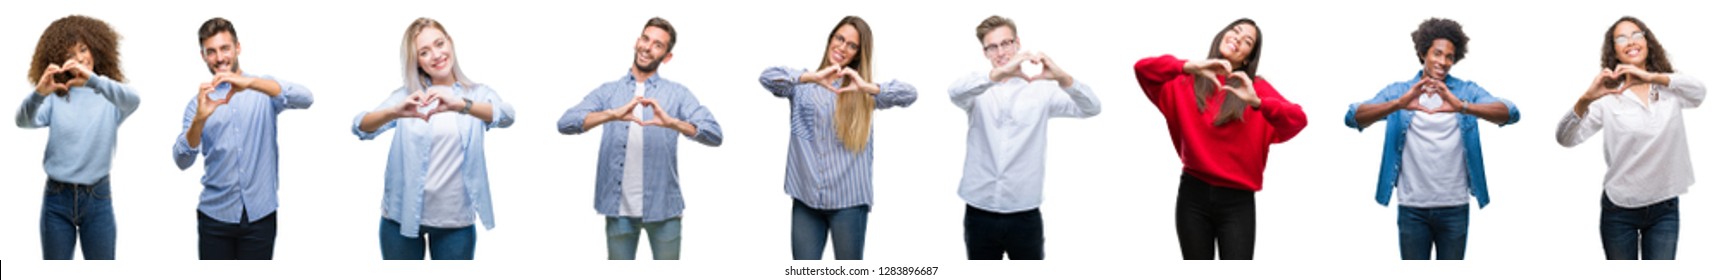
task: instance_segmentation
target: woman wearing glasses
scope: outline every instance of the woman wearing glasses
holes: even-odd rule
[[[1183,257],[1187,260],[1215,258],[1216,244],[1219,259],[1252,259],[1255,236],[1255,206],[1253,193],[1262,189],[1262,177],[1270,145],[1288,141],[1299,133],[1308,123],[1300,106],[1285,99],[1265,80],[1256,76],[1261,50],[1261,33],[1254,21],[1239,18],[1215,35],[1206,60],[1187,60],[1168,55],[1142,59],[1135,64],[1135,74],[1144,93],[1165,117],[1172,142],[1184,165],[1176,208],[1176,226]]]
[[[1675,259],[1679,227],[1679,198],[1695,181],[1682,113],[1684,109],[1695,108],[1701,104],[1706,94],[1705,86],[1694,77],[1676,73],[1653,32],[1639,19],[1628,16],[1617,20],[1605,34],[1601,59],[1602,69],[1568,114],[1561,119],[1556,135],[1557,141],[1564,147],[1574,147],[1600,131],[1604,136],[1604,151],[1608,169],[1604,178],[1601,202],[1600,234],[1607,259],[1613,260],[1650,259],[1670,260]]]
[[[862,258],[868,212],[872,203],[872,176],[871,114],[873,110],[911,105],[917,98],[916,90],[909,84],[896,81],[874,84],[871,65],[873,39],[868,24],[858,16],[848,16],[841,20],[828,35],[828,44],[818,70],[812,71],[782,67],[767,68],[760,77],[761,84],[775,96],[789,99],[791,110],[791,131],[784,189],[792,198],[792,255],[797,260],[821,259],[828,233],[833,243],[835,258],[841,260],[858,260]]]
[[[428,18],[419,18],[408,27],[402,40],[403,87],[395,91],[377,109],[356,115],[352,131],[362,140],[373,139],[388,129],[398,129],[391,144],[385,177],[385,191],[379,236],[383,258],[389,260],[423,260],[428,247],[431,259],[473,260],[476,240],[475,220],[481,218],[487,230],[493,228],[494,223],[484,149],[485,132],[493,128],[507,128],[514,122],[514,110],[493,90],[466,77],[456,60],[453,41],[439,22]]]

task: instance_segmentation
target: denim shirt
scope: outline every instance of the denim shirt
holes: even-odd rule
[[[424,189],[431,156],[430,147],[433,140],[429,132],[430,124],[424,120],[413,118],[400,118],[392,120],[372,132],[363,132],[359,125],[368,111],[355,116],[352,132],[362,140],[370,140],[391,129],[399,129],[391,143],[385,174],[385,193],[382,207],[386,217],[401,224],[401,235],[409,237],[418,237],[424,205]],[[490,103],[493,107],[492,119],[460,118],[463,132],[464,160],[460,169],[462,182],[467,193],[467,200],[478,213],[486,229],[493,229],[495,225],[484,149],[485,132],[493,128],[507,128],[514,122],[514,109],[486,85],[465,86],[457,84],[453,87],[455,96],[471,99],[475,103]],[[396,105],[412,94],[406,86],[395,91],[376,110],[383,110]]]
[[[645,222],[656,222],[680,216],[685,206],[681,191],[677,159],[677,149],[681,133],[672,129],[657,127],[644,127],[642,135],[644,143],[642,217]],[[608,217],[620,217],[620,205],[623,198],[622,179],[630,127],[640,124],[624,121],[611,121],[601,125],[603,133],[599,150],[594,192],[594,210]],[[653,75],[644,82],[644,96],[658,101],[667,115],[694,125],[698,131],[691,139],[701,144],[714,147],[722,144],[722,130],[715,118],[684,85]],[[636,81],[632,75],[626,75],[620,79],[604,84],[587,95],[581,103],[567,110],[557,123],[558,131],[563,134],[581,134],[592,131],[583,126],[588,114],[622,106],[633,100]],[[641,121],[651,121],[655,115],[649,111],[642,113]],[[636,110],[652,110],[645,107]]]
[[[1409,110],[1399,110],[1390,114],[1381,121],[1387,123],[1375,199],[1381,205],[1387,205],[1400,175],[1401,158],[1413,112]],[[1470,191],[1479,203],[1479,208],[1488,206],[1490,200],[1487,190],[1487,184],[1476,116],[1468,114],[1459,114],[1458,128],[1462,135]],[[1449,90],[1456,98],[1472,104],[1482,104],[1499,102],[1507,106],[1510,117],[1502,126],[1515,123],[1521,118],[1516,105],[1508,100],[1495,97],[1481,87],[1472,82],[1448,75],[1444,81]],[[1357,129],[1361,132],[1365,127],[1356,120],[1357,109],[1360,105],[1390,102],[1401,97],[1423,77],[1423,71],[1418,71],[1417,75],[1408,80],[1391,84],[1381,90],[1375,97],[1363,102],[1351,104],[1345,116],[1345,124],[1349,127]]]

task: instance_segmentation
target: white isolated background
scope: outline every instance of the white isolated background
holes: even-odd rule
[[[0,129],[0,177],[11,183],[0,189],[0,254],[7,279],[133,276],[288,278],[329,275],[542,278],[709,276],[777,277],[787,267],[941,266],[937,279],[1034,278],[1080,275],[1133,279],[1185,276],[1386,275],[1445,278],[1480,273],[1635,276],[1658,272],[1690,274],[1719,259],[1717,211],[1714,110],[1708,106],[1685,112],[1699,182],[1684,199],[1680,261],[1648,264],[1604,262],[1596,226],[1604,163],[1599,136],[1570,150],[1552,140],[1556,123],[1596,74],[1602,35],[1621,14],[1641,17],[1658,36],[1677,69],[1717,86],[1715,27],[1700,3],[1684,1],[1533,3],[1493,1],[1404,2],[1286,1],[1185,2],[1163,1],[743,1],[720,3],[696,1],[536,2],[528,1],[65,1],[8,3],[0,11],[0,77],[12,90],[5,104],[15,108],[32,86],[23,79],[36,40],[49,22],[72,13],[104,19],[121,34],[122,67],[144,104],[123,126],[112,175],[119,232],[118,262],[42,262],[38,253],[43,130]],[[361,142],[349,132],[354,115],[375,107],[400,84],[400,43],[406,24],[423,15],[445,23],[468,76],[493,87],[517,109],[514,127],[488,131],[488,159],[498,227],[478,233],[477,262],[381,262],[377,241],[384,164],[391,134]],[[1162,115],[1146,101],[1129,68],[1137,59],[1169,53],[1184,58],[1203,57],[1212,34],[1239,16],[1261,23],[1263,61],[1259,73],[1305,110],[1311,124],[1291,142],[1274,146],[1258,206],[1256,263],[1181,263],[1172,218],[1180,164],[1169,142]],[[1394,210],[1372,201],[1384,129],[1350,130],[1341,124],[1348,104],[1367,99],[1389,83],[1408,79],[1419,69],[1409,34],[1424,19],[1437,16],[1458,20],[1472,40],[1469,54],[1451,72],[1517,103],[1523,117],[1515,126],[1481,128],[1494,205],[1472,212],[1467,262],[1399,263]],[[955,195],[964,156],[966,115],[948,102],[947,88],[958,76],[988,69],[972,27],[993,13],[1016,19],[1024,47],[1043,51],[1099,95],[1105,111],[1090,120],[1052,120],[1045,204],[1047,262],[966,262],[962,240],[962,200]],[[904,80],[920,90],[917,103],[876,113],[875,205],[869,220],[865,262],[789,261],[789,199],[782,191],[789,102],[772,96],[756,83],[761,70],[771,66],[816,67],[829,30],[845,14],[867,18],[875,33],[875,78]],[[551,128],[560,115],[598,85],[624,76],[638,31],[652,15],[668,18],[681,33],[674,57],[660,74],[689,87],[722,124],[725,144],[715,149],[683,140],[680,157],[686,211],[681,262],[606,262],[602,217],[591,208],[598,134],[562,136]],[[168,155],[195,85],[209,78],[192,35],[201,22],[217,15],[236,22],[244,70],[305,85],[317,99],[311,109],[287,111],[280,119],[281,203],[275,262],[197,262],[194,211],[203,163],[179,172]],[[650,259],[650,248],[642,241],[639,258]]]

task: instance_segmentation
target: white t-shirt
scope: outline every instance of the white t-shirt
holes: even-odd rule
[[[442,113],[434,115],[430,118],[428,136],[430,140],[428,168],[425,179],[423,216],[420,225],[445,228],[458,228],[474,225],[475,213],[469,202],[461,175],[461,167],[464,160],[464,152],[460,120],[469,116],[453,113]]]
[[[1460,116],[1456,113],[1437,113],[1413,112],[1413,117],[1407,130],[1401,158],[1401,170],[1397,188],[1400,205],[1411,207],[1445,207],[1469,204],[1469,185],[1462,134],[1458,127]],[[1426,94],[1422,99],[1423,106],[1436,109],[1442,105],[1440,99]]]
[[[625,156],[623,168],[622,187],[623,198],[620,202],[619,215],[626,217],[639,217],[643,215],[644,152],[643,125],[631,123],[628,126],[628,139],[625,148]],[[635,119],[644,119],[644,114],[649,109],[644,106],[638,106],[633,111]],[[645,83],[636,83],[634,92],[636,96],[643,96],[645,88]]]

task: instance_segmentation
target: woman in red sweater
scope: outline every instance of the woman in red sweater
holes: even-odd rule
[[[1176,226],[1184,259],[1214,259],[1217,244],[1219,259],[1252,259],[1255,238],[1255,210],[1253,193],[1262,189],[1262,177],[1270,145],[1285,142],[1299,133],[1306,126],[1306,118],[1300,106],[1285,99],[1265,80],[1256,76],[1260,56],[1261,34],[1254,21],[1246,18],[1232,22],[1213,39],[1207,59],[1187,61],[1168,55],[1142,59],[1135,64],[1136,77],[1145,94],[1164,115],[1173,145],[1184,165],[1176,208]]]

